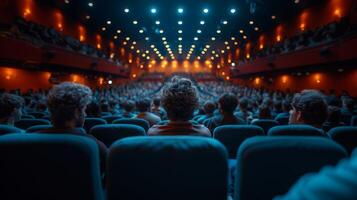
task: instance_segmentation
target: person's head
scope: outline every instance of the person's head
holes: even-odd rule
[[[153,104],[155,107],[159,107],[161,103],[161,99],[159,98],[154,98],[153,103]]]
[[[303,90],[302,92],[295,95],[292,102],[292,108],[290,112],[290,116],[289,123],[292,124],[306,124],[311,125],[316,127],[320,127],[325,121],[327,117],[327,104],[323,95],[319,92],[315,90]]]
[[[123,105],[122,105],[126,113],[127,112],[132,112],[135,107],[135,102],[131,100],[126,101],[128,102],[123,103]]]
[[[208,114],[213,114],[214,110],[215,112],[216,107],[215,103],[211,101],[207,101],[207,103],[206,101],[203,107],[205,113]]]
[[[168,118],[172,121],[187,121],[191,119],[193,115],[194,111],[198,106],[198,100],[196,88],[195,88],[190,80],[185,78],[175,77],[167,84],[163,90],[161,99],[162,107],[166,110]]]
[[[91,103],[87,105],[86,112],[87,116],[90,117],[100,117],[101,115],[101,110],[99,105],[98,102],[94,101],[91,102]]]
[[[230,93],[226,93],[221,96],[218,102],[219,102],[219,106],[221,113],[226,114],[233,114],[234,110],[235,110],[238,104],[238,102],[237,98],[234,94]]]
[[[24,99],[21,97],[13,94],[5,93],[1,95],[0,100],[0,123],[2,123],[12,125],[14,124],[14,122],[21,119],[22,113],[21,109],[24,103]]]
[[[343,101],[343,107],[347,109],[352,112],[354,109],[354,103],[353,99],[346,97],[348,98],[344,98]]]
[[[92,93],[90,89],[86,86],[80,84],[69,82],[64,82],[53,87],[49,92],[47,98],[47,102],[48,108],[51,114],[51,119],[54,127],[61,128],[70,128],[81,127],[83,126],[86,115],[85,111],[87,106],[91,101]]]
[[[263,103],[260,107],[259,105],[258,113],[259,111],[259,119],[271,119],[271,111],[268,105],[264,104]]]
[[[245,97],[241,98],[240,97],[239,103],[239,107],[241,111],[246,111],[248,107],[248,103],[249,103],[247,98]]]
[[[289,112],[291,109],[291,102],[288,100],[284,100],[282,103],[282,111],[285,112]]]
[[[150,111],[150,107],[151,103],[150,99],[144,98],[145,99],[141,99],[136,102],[136,107],[139,112],[146,112]]]
[[[341,115],[341,109],[339,107],[335,106],[328,106],[328,116],[326,121],[334,124],[338,124],[340,123]]]
[[[275,100],[277,101],[273,101],[275,102],[273,103],[275,112],[282,112],[282,101],[278,100]]]

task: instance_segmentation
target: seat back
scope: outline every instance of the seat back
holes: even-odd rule
[[[37,125],[50,125],[50,121],[42,119],[22,119],[18,121],[16,121],[14,125],[18,128],[25,130],[30,127]]]
[[[237,150],[243,141],[248,138],[256,136],[263,136],[264,134],[264,130],[260,127],[252,125],[223,125],[225,126],[220,126],[215,129],[213,134],[215,139],[216,139],[222,143],[227,149],[229,154],[229,158],[233,159],[237,158],[236,157]]]
[[[105,120],[106,120],[107,123],[110,124],[115,120],[123,118],[120,116],[115,115],[113,116],[105,116],[101,118]]]
[[[45,113],[41,112],[28,112],[29,115],[33,116],[37,119],[40,119],[45,116]]]
[[[89,133],[91,128],[97,125],[100,125],[108,123],[103,119],[99,118],[86,118],[84,123],[83,128],[87,131],[85,132]]]
[[[274,119],[280,124],[278,125],[288,125],[289,123],[289,117],[278,117]]]
[[[307,125],[285,125],[281,126],[273,127],[268,133],[269,136],[320,136],[327,137],[327,135],[321,130],[311,126]]]
[[[338,127],[331,129],[328,133],[331,139],[343,146],[347,151],[350,155],[352,153],[353,149],[357,147],[357,127],[347,126],[343,126],[345,127]]]
[[[95,142],[87,138],[78,136],[64,135],[30,134],[16,134],[0,137],[0,191],[2,200],[13,199],[38,199],[42,200],[49,199],[79,199],[102,200],[103,198],[100,175],[98,146]]]
[[[258,119],[260,120],[256,120],[252,122],[252,125],[255,125],[261,127],[264,131],[265,134],[267,134],[270,129],[271,128],[275,126],[277,126],[280,124],[277,121],[268,119]]]
[[[352,116],[350,124],[352,126],[357,126],[357,115],[353,115],[355,116]]]
[[[130,124],[137,125],[143,128],[145,130],[146,134],[147,132],[150,127],[149,122],[145,121],[147,120],[137,118],[133,118],[127,119],[129,118],[124,118],[122,119],[118,119],[113,121],[112,123],[115,124]]]
[[[35,117],[31,115],[23,115],[22,114],[21,119],[35,119]]]
[[[51,129],[52,127],[52,125],[34,125],[36,126],[32,126],[27,129],[26,128],[26,133],[33,133],[43,130]]]
[[[129,200],[146,199],[195,200],[199,199],[212,200],[226,200],[227,196],[227,184],[228,172],[227,153],[223,145],[211,138],[176,136],[169,137],[161,136],[155,137],[137,137],[125,138],[116,142],[111,146],[108,158],[107,174],[108,181],[107,188],[108,200],[121,199]]]
[[[19,133],[23,132],[23,130],[13,126],[8,125],[4,125],[0,124],[0,136],[3,135],[11,133]]]
[[[126,124],[107,124],[103,125],[98,125],[94,127],[90,130],[90,134],[94,136],[99,140],[103,142],[106,146],[110,146],[117,140],[128,137],[139,136],[145,136],[145,130],[141,127],[136,125]]]
[[[328,165],[335,165],[341,159],[347,157],[347,152],[338,144],[327,138],[317,137],[255,137],[246,140],[239,149],[237,157],[237,164],[235,188],[235,199],[244,200],[273,199],[274,196],[286,193],[292,185],[303,175],[310,172],[316,172],[322,167]]]

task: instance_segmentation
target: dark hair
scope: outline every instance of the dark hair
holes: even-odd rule
[[[237,98],[234,94],[230,93],[228,93],[223,95],[222,95],[219,100],[220,109],[223,111],[227,113],[233,113],[236,108],[238,104],[238,102]]]
[[[90,117],[101,117],[101,109],[99,105],[96,101],[92,101],[91,103],[87,105],[86,112],[87,116]]]
[[[239,104],[239,108],[242,110],[246,110],[248,108],[248,104],[249,102],[247,98],[245,97],[241,98],[240,97]]]
[[[341,115],[341,109],[339,107],[335,106],[328,106],[328,116],[326,121],[334,124],[338,124],[340,123]]]
[[[259,106],[259,119],[271,119],[271,111],[268,105],[266,104],[261,104],[263,105]]]
[[[49,92],[47,99],[47,103],[49,110],[51,114],[52,122],[57,125],[60,126],[64,125],[65,122],[74,119],[76,109],[83,109],[86,105],[90,103],[92,94],[91,90],[86,86],[80,84],[69,82],[64,82],[54,86]]]
[[[19,109],[23,106],[24,102],[24,99],[21,97],[17,95],[7,93],[3,93],[0,99],[0,118],[10,117],[10,116],[15,109]]]
[[[146,98],[139,100],[136,102],[136,106],[139,112],[146,112],[150,110],[151,100]]]
[[[282,103],[282,111],[285,112],[289,112],[291,109],[291,102],[288,100],[284,100]]]
[[[295,95],[292,102],[292,107],[293,107],[298,111],[302,112],[302,117],[305,123],[312,125],[322,125],[325,121],[327,117],[327,104],[323,95],[319,92],[315,90],[303,90],[302,92]]]
[[[154,98],[153,103],[155,107],[156,105],[156,107],[160,106],[161,100],[160,98]]]
[[[198,107],[198,99],[196,89],[192,83],[189,79],[177,77],[173,77],[170,83],[169,82],[163,90],[161,99],[162,105],[166,111],[169,119],[172,120],[189,120],[192,118],[194,110]]]
[[[135,107],[135,102],[131,100],[127,100],[129,101],[123,103],[123,107],[126,112],[131,112]]]
[[[216,107],[216,104],[215,103],[211,101],[207,101],[206,103],[205,101],[204,107],[203,107],[206,114],[211,114],[215,111]]]

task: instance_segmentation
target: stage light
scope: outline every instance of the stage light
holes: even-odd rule
[[[210,11],[206,8],[202,10],[204,11],[203,12],[206,14]]]
[[[151,11],[152,14],[155,14],[157,12],[156,8],[152,8]]]
[[[231,10],[230,8],[230,13],[232,14],[236,13],[236,9],[232,8]]]
[[[127,8],[125,8],[124,11],[125,13],[129,13],[130,10]]]
[[[177,13],[181,13],[179,14],[183,13],[183,8],[179,8],[177,11],[179,12]]]
[[[235,40],[235,37],[231,37],[231,40]]]
[[[158,25],[160,24],[160,21],[156,21],[155,24]]]
[[[205,24],[205,21],[201,20],[203,21],[200,21],[200,24],[203,25]]]

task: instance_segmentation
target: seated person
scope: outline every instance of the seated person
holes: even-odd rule
[[[136,116],[133,112],[133,111],[135,107],[135,102],[131,100],[126,101],[128,102],[123,103],[123,107],[124,111],[121,115],[121,117],[126,118],[132,118]]]
[[[247,122],[251,121],[253,116],[253,113],[249,111],[248,112],[248,108],[249,100],[245,97],[244,97],[240,99],[239,104],[239,111],[235,113],[235,117],[236,116],[246,121]]]
[[[270,110],[269,106],[263,103],[263,104],[259,106],[258,113],[258,117],[257,119],[253,119],[252,122],[253,122],[259,119],[270,119],[272,118],[271,114],[271,110]]]
[[[289,124],[305,124],[313,126],[321,129],[322,125],[325,121],[327,117],[327,104],[323,95],[319,92],[315,90],[304,90],[300,93],[296,94],[295,95],[292,102],[292,108],[290,112]]]
[[[210,137],[211,135],[210,131],[202,125],[195,125],[188,120],[192,119],[194,111],[198,106],[198,98],[196,89],[190,80],[185,78],[174,77],[171,82],[167,84],[163,90],[161,99],[163,107],[166,110],[169,121],[166,125],[155,125],[148,130],[148,135],[154,136],[155,135],[193,135]]]
[[[335,127],[342,126],[345,124],[341,122],[341,109],[339,107],[333,106],[328,106],[328,115],[326,121],[324,122],[322,127],[325,132],[327,132],[331,129]]]
[[[285,99],[282,103],[282,112],[277,114],[275,118],[275,119],[285,117],[289,117],[290,115],[289,113],[291,109],[291,105],[290,101],[286,100]]]
[[[2,124],[14,126],[15,122],[21,119],[22,113],[22,107],[24,104],[24,99],[21,97],[13,94],[5,93],[1,95],[0,100],[0,124]]]
[[[50,114],[51,114],[52,128],[45,130],[41,130],[37,133],[58,134],[68,134],[90,138],[98,144],[100,156],[101,164],[101,169],[104,170],[104,166],[107,152],[107,147],[93,136],[86,133],[86,131],[81,127],[83,127],[86,115],[85,111],[87,106],[91,101],[92,93],[90,89],[86,86],[79,84],[69,82],[65,82],[58,85],[55,85],[50,91],[47,97],[47,103]]]
[[[204,121],[214,116],[214,112],[216,109],[216,104],[212,101],[208,101],[204,104],[203,109],[205,113],[205,114],[198,118],[197,121],[197,122],[202,124]]]
[[[206,120],[204,123],[209,129],[212,133],[216,127],[223,125],[232,125],[245,124],[244,120],[240,118],[235,116],[233,113],[236,108],[238,104],[238,102],[237,98],[234,94],[229,93],[222,95],[219,100],[218,108],[220,112],[220,115],[211,118]]]
[[[137,100],[136,106],[139,112],[136,117],[137,118],[143,119],[149,122],[150,126],[150,127],[160,122],[161,120],[162,119],[158,116],[150,112],[150,109],[151,101],[148,99]]]
[[[165,119],[166,117],[166,113],[164,109],[160,106],[161,102],[160,103],[161,99],[159,98],[155,98],[153,101],[153,105],[151,111],[162,119]]]
[[[86,112],[87,117],[99,118],[101,117],[101,113],[100,106],[96,101],[92,101],[91,103],[87,105]]]

